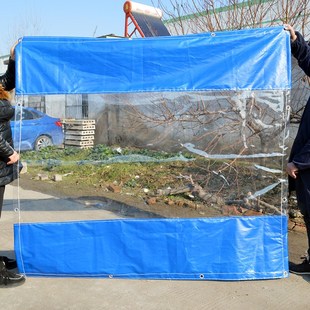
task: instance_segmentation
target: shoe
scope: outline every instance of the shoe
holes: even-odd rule
[[[5,256],[0,256],[0,261],[4,261],[6,268],[10,270],[13,269],[17,268],[17,263],[15,259],[11,259]]]
[[[308,259],[306,258],[302,263],[298,264],[289,263],[289,270],[292,274],[293,273],[300,275],[305,275],[309,274],[310,276],[310,263]]]
[[[0,287],[8,287],[17,286],[23,284],[25,281],[25,277],[24,275],[13,273],[15,272],[8,271],[5,265],[4,261],[0,261]]]

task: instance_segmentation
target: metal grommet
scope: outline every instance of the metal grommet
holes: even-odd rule
[[[111,275],[107,276],[111,279],[113,278],[113,275]]]
[[[199,278],[200,276],[200,279],[204,279],[204,274],[200,274]]]
[[[14,212],[19,212],[21,210],[18,208],[14,208]]]
[[[216,33],[212,32],[211,35],[213,37],[217,36],[216,35]]]

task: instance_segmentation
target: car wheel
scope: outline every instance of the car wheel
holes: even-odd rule
[[[43,135],[39,136],[36,140],[34,145],[34,149],[37,151],[43,148],[48,146],[52,146],[53,144],[52,140],[49,136]]]

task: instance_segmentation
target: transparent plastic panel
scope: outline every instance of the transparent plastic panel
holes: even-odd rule
[[[114,94],[57,95],[41,96],[18,96],[15,101],[16,117],[12,124],[15,147],[20,150],[23,167],[19,180],[8,186],[7,195],[12,190],[15,210],[20,222],[62,222],[79,220],[170,218],[186,218],[282,215],[286,214],[287,185],[283,165],[285,159],[288,130],[289,108],[288,103],[289,91],[239,91]]]

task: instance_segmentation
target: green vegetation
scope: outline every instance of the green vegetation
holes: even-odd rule
[[[31,151],[22,153],[21,157],[23,162],[27,162],[28,172],[34,177],[41,172],[51,176],[55,174],[65,175],[66,184],[82,184],[85,186],[91,186],[95,188],[102,188],[109,184],[114,183],[132,191],[141,191],[144,187],[153,190],[162,186],[175,186],[182,182],[176,178],[180,175],[189,162],[195,158],[189,154],[171,153],[142,149],[111,147],[104,145],[98,145],[93,148],[83,149],[72,147],[61,149],[53,147],[48,147],[38,151]]]
[[[279,183],[278,176],[255,168],[255,160],[239,160],[209,159],[191,154],[181,153],[169,153],[143,149],[112,147],[98,145],[93,148],[83,149],[72,147],[61,149],[50,147],[45,148],[40,151],[23,152],[21,156],[22,161],[27,163],[28,174],[23,177],[28,180],[37,178],[40,173],[48,176],[48,182],[37,182],[35,186],[47,186],[46,190],[54,190],[54,194],[62,194],[66,196],[83,195],[106,195],[107,191],[113,192],[120,198],[119,192],[147,201],[151,196],[156,196],[156,200],[168,204],[174,203],[180,206],[185,204],[197,208],[196,203],[217,209],[213,206],[222,206],[224,201],[232,201],[240,204],[244,198],[266,187],[266,185]],[[277,186],[264,195],[264,200],[269,204],[280,206],[281,186]],[[62,175],[62,182],[49,182],[57,174]],[[254,198],[253,203],[257,203]]]

